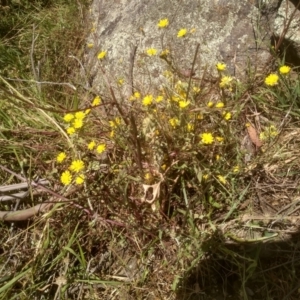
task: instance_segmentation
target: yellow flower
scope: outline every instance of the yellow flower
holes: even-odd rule
[[[140,93],[136,91],[136,93],[135,91],[133,96],[137,99],[140,99],[141,98],[141,94]]]
[[[128,99],[132,101],[134,100],[139,99],[141,98],[141,94],[140,93],[136,91],[136,93],[135,91],[133,95],[130,95],[132,96]]]
[[[148,55],[149,56],[155,56],[157,54],[157,50],[154,48],[150,48],[146,50],[146,52]]]
[[[157,25],[159,28],[163,28],[168,26],[169,25],[169,21],[166,17],[165,19],[161,19],[158,23]]]
[[[149,173],[146,173],[144,177],[146,181],[150,181],[152,178],[152,174],[148,172]]]
[[[112,130],[109,135],[111,137],[109,138],[113,138],[115,134],[114,130]]]
[[[223,88],[230,85],[231,82],[233,78],[229,76],[226,76],[222,77],[220,84],[219,84],[221,88]]]
[[[226,64],[222,63],[218,63],[217,62],[216,67],[218,71],[222,71],[226,70]]]
[[[205,174],[201,177],[205,180],[207,180],[209,177],[209,175],[207,174]]]
[[[188,123],[187,126],[187,130],[188,132],[192,132],[194,129],[194,124],[190,123]]]
[[[74,117],[74,115],[70,113],[67,114],[63,117],[65,118],[63,118],[65,122],[69,122],[68,123],[72,121]]]
[[[223,102],[220,102],[216,103],[215,107],[218,108],[223,108],[224,107],[224,103]]]
[[[80,119],[83,120],[84,119],[86,115],[83,111],[80,111],[75,113],[75,117],[76,119]]]
[[[170,52],[168,49],[164,49],[166,50],[161,51],[160,56],[163,57],[167,56]]]
[[[68,168],[72,171],[76,173],[77,173],[84,169],[84,162],[81,160],[74,160],[73,162],[72,160],[71,166]]]
[[[72,177],[71,173],[67,170],[63,172],[60,178],[61,183],[64,185],[69,185],[72,181]]]
[[[219,181],[223,184],[227,184],[225,183],[227,182],[224,176],[218,175],[217,177]]]
[[[182,109],[187,107],[190,103],[191,102],[186,100],[183,100],[179,101],[179,107]]]
[[[212,144],[214,142],[214,138],[212,134],[210,133],[203,133],[201,136],[202,140],[201,140],[203,144]]]
[[[238,173],[240,170],[239,166],[237,165],[233,167],[233,171],[234,173]]]
[[[163,171],[166,170],[167,166],[168,165],[164,164],[161,166],[161,168]]]
[[[200,93],[200,88],[198,87],[193,87],[193,92],[196,94]]]
[[[94,107],[95,106],[97,106],[101,104],[101,98],[98,96],[96,96],[93,100],[91,105]]]
[[[97,146],[96,150],[99,154],[103,153],[106,149],[106,144],[101,144]]]
[[[262,141],[270,139],[276,137],[278,134],[278,132],[275,126],[273,125],[272,125],[268,127],[264,131],[260,133],[260,140],[262,140]]]
[[[80,119],[76,118],[73,123],[73,127],[76,129],[78,129],[82,127],[83,125],[83,119]]]
[[[67,133],[70,135],[74,134],[75,132],[75,128],[73,127],[68,127],[67,129]]]
[[[91,109],[86,109],[84,113],[86,114],[84,115],[88,115],[90,113]]]
[[[279,69],[280,74],[285,75],[289,73],[291,69],[289,66],[283,65],[285,66],[281,66]]]
[[[119,80],[118,78],[118,83],[121,87],[124,83],[124,79],[122,78],[121,78]]]
[[[156,97],[155,101],[158,103],[162,101],[163,101],[164,98],[162,98],[164,97],[160,95]]]
[[[220,156],[218,153],[216,156],[216,161],[219,161],[221,157]]]
[[[179,120],[176,118],[171,118],[169,121],[170,125],[174,128],[180,124]]]
[[[66,158],[66,153],[64,152],[62,152],[57,155],[56,160],[58,163],[62,163]]]
[[[276,74],[273,73],[269,75],[265,78],[265,81],[264,81],[266,85],[270,86],[274,86],[278,84],[279,76]]]
[[[151,95],[146,95],[143,99],[142,103],[143,103],[144,106],[148,106],[152,104],[153,98],[153,96]]]
[[[183,28],[179,30],[177,34],[178,39],[179,38],[184,37],[187,33],[187,29],[185,28]]]
[[[107,51],[102,51],[98,53],[97,58],[100,60],[104,59],[106,57]]]
[[[82,174],[78,176],[75,178],[75,183],[78,185],[80,185],[84,183],[85,176]]]
[[[224,118],[224,119],[228,121],[229,120],[231,119],[231,114],[232,113],[229,112],[225,113]]]
[[[211,101],[210,100],[207,104],[207,107],[211,108],[212,106],[213,108],[214,103]]]
[[[96,144],[94,140],[90,142],[87,147],[88,147],[89,150],[93,150],[95,148]]]

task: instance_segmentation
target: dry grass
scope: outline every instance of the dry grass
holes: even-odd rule
[[[80,41],[67,40],[59,44],[59,37],[69,30],[67,36],[84,33],[84,29],[71,21],[79,6],[70,3],[64,7],[53,5],[36,11],[34,17],[38,22],[35,32],[44,38],[36,40],[34,50],[36,64],[46,47],[47,62],[43,81],[74,83],[76,90],[69,85],[40,85],[27,80],[37,80],[30,67],[31,61],[21,57],[12,69],[6,69],[0,74],[2,99],[0,111],[2,122],[0,129],[1,148],[0,163],[19,176],[1,169],[0,174],[3,185],[19,182],[21,178],[31,180],[37,175],[50,181],[52,190],[32,189],[25,200],[0,203],[1,211],[22,210],[44,202],[51,202],[50,209],[26,221],[0,223],[0,299],[217,299],[298,299],[299,253],[297,241],[299,221],[299,126],[298,103],[300,99],[299,74],[295,67],[291,75],[280,76],[278,85],[272,87],[264,85],[263,78],[257,78],[250,83],[244,83],[235,78],[224,89],[218,85],[226,73],[219,72],[219,77],[205,84],[190,78],[183,78],[174,69],[166,72],[163,89],[153,86],[146,88],[153,97],[151,105],[145,105],[144,86],[134,86],[133,92],[140,92],[140,98],[128,100],[122,92],[122,83],[108,84],[106,89],[99,91],[101,104],[93,106],[95,96],[75,84],[76,76],[70,71],[77,63],[72,59],[63,60],[72,48],[80,59]],[[22,15],[24,31],[15,30],[1,37],[1,44],[9,46],[3,56],[8,62],[15,50],[14,43],[22,41],[22,52],[31,51],[33,34],[32,27]],[[59,178],[75,159],[84,161],[84,184],[63,185]],[[66,113],[74,113],[91,109],[84,117],[83,126],[70,135],[66,133],[68,125],[63,118]],[[87,146],[93,139],[97,145],[105,145],[105,151],[88,150]],[[270,66],[276,72],[283,62],[277,57]],[[55,159],[60,152],[65,152],[67,157],[60,165]],[[49,37],[54,41],[53,48],[44,44]],[[204,133],[213,135],[214,141],[209,143]],[[186,108],[179,105],[186,99],[190,102]],[[156,96],[162,96],[162,101],[156,101]],[[231,113],[231,118],[225,119],[226,113]],[[224,103],[224,107],[217,107],[218,102]],[[100,70],[105,59],[99,61]],[[104,73],[103,82],[109,82]],[[124,83],[131,85],[130,78]],[[207,104],[214,98],[212,106]]]

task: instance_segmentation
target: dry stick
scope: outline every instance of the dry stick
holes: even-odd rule
[[[131,119],[129,122],[126,116],[118,102],[115,95],[112,87],[108,81],[104,70],[102,66],[100,64],[100,68],[104,77],[105,82],[109,89],[112,97],[113,103],[116,106],[119,113],[127,126],[131,127],[131,138],[133,143],[137,145],[137,143],[138,135],[133,133],[135,129],[136,133],[137,133],[137,128],[132,126],[131,121]],[[136,160],[141,171],[142,169],[141,157],[138,156],[140,155],[137,155]]]
[[[194,72],[194,68],[198,52],[200,44],[198,43],[197,42],[196,50],[195,52],[193,61],[191,71],[190,73],[188,86],[186,96],[186,102],[188,99],[189,94],[191,83],[191,82]]]
[[[143,170],[142,165],[142,161],[141,146],[137,128],[134,116],[132,111],[130,111],[130,117],[129,117],[131,125],[132,137],[135,142],[136,146],[137,162],[139,168],[142,176]],[[136,44],[132,49],[130,56],[130,65],[129,76],[129,80],[131,87],[131,95],[135,94],[134,93],[133,71],[134,66],[134,62],[137,49],[137,48]]]
[[[50,206],[54,204],[57,202],[42,203],[28,209],[10,212],[4,211],[0,211],[0,220],[7,221],[21,221],[26,220],[32,217],[40,212],[45,211],[46,209],[52,207]],[[70,200],[64,196],[61,195],[47,188],[41,184],[40,184],[33,181],[31,182],[32,186],[38,187],[56,197],[66,201],[70,203]],[[19,179],[24,181],[25,179],[24,177],[16,173],[1,165],[0,164],[0,168],[5,171],[13,175]],[[76,207],[78,207],[86,211],[87,210],[77,204],[74,204],[71,200],[71,204],[72,204]]]

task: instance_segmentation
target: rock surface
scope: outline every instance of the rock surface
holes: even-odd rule
[[[248,0],[192,0],[188,1],[172,0],[165,1],[127,0],[94,0],[90,12],[90,18],[93,29],[87,41],[95,46],[87,51],[85,62],[92,86],[100,90],[104,83],[102,72],[99,72],[99,63],[105,70],[110,82],[115,82],[120,79],[129,85],[130,55],[132,47],[137,46],[134,69],[134,86],[145,89],[151,89],[151,84],[160,82],[163,71],[169,68],[168,64],[159,57],[160,52],[168,48],[170,52],[169,56],[174,68],[184,73],[191,69],[197,45],[200,44],[195,66],[196,72],[195,76],[201,77],[204,69],[214,75],[216,62],[221,61],[225,62],[231,75],[240,78],[246,74],[250,67],[257,72],[263,69],[270,56],[270,43],[273,32],[278,36],[282,31],[282,25],[286,19],[286,3],[293,6],[291,2],[287,0],[252,1]],[[289,31],[289,37],[299,46],[300,40],[299,30],[300,16],[291,26],[295,31]],[[169,25],[165,28],[158,28],[157,24],[159,19],[169,18]],[[157,55],[149,57],[145,51],[150,48],[157,48]],[[107,56],[101,62],[97,58],[97,53],[107,50]],[[182,38],[177,37],[178,31],[183,28],[187,29],[187,34]]]

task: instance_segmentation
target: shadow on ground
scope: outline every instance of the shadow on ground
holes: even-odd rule
[[[300,299],[300,230],[296,233],[291,235],[290,239],[285,241],[258,243],[229,243],[220,233],[216,233],[211,239],[206,242],[203,250],[207,253],[200,263],[187,272],[180,282],[179,289],[177,295],[177,300],[221,300],[230,299],[237,300],[241,299],[250,300],[296,300]]]

